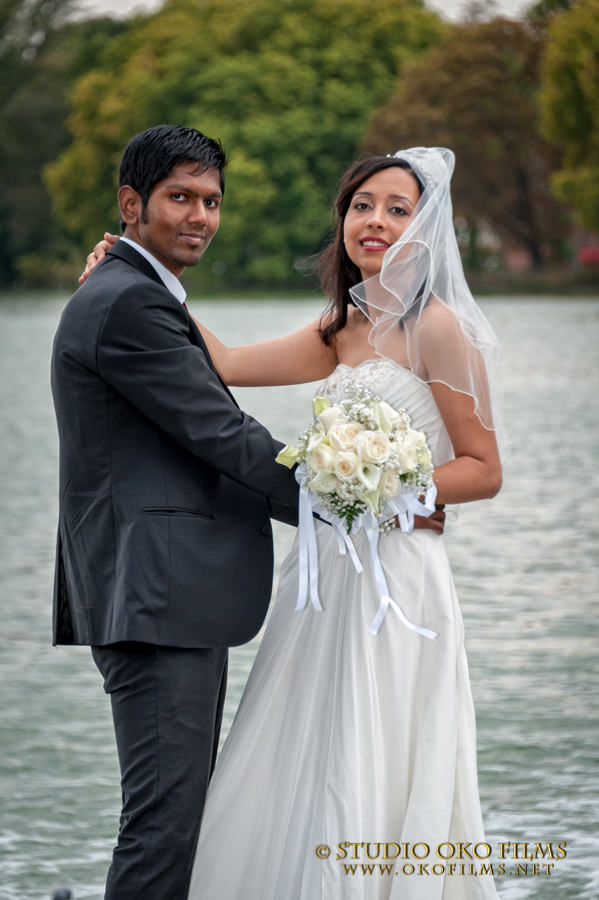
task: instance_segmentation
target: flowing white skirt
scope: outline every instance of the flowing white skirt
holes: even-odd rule
[[[429,640],[410,631],[390,608],[377,636],[368,631],[380,603],[369,564],[367,541],[361,532],[353,539],[365,569],[360,576],[348,557],[339,555],[332,528],[319,524],[320,596],[325,611],[319,613],[310,606],[295,613],[298,577],[296,545],[283,565],[277,598],[233,726],[219,758],[209,792],[192,879],[189,900],[475,900],[497,898],[491,875],[462,875],[457,865],[452,874],[433,874],[432,865],[443,863],[435,851],[440,844],[484,841],[477,782],[475,722],[463,638],[463,625],[442,538],[424,530],[408,536],[396,531],[380,538],[380,557],[392,596],[412,622],[438,631],[437,640]],[[316,847],[330,847],[329,858],[317,858]]]

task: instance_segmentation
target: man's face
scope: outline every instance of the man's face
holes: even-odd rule
[[[220,209],[222,195],[218,170],[212,168],[200,171],[196,162],[190,161],[175,166],[166,178],[156,184],[151,193],[145,210],[141,210],[141,199],[130,187],[121,189],[129,202],[128,208],[134,210],[132,216],[126,219],[125,236],[137,241],[149,251],[175,275],[179,276],[185,267],[196,265],[219,227]]]

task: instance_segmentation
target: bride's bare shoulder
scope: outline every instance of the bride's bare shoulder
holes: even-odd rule
[[[454,313],[446,303],[436,297],[432,297],[422,311],[418,324],[422,339],[428,342],[435,342],[452,341],[461,331],[460,325]]]
[[[456,318],[453,312],[448,305],[436,296],[432,296],[425,305],[423,309],[420,317],[422,324],[429,327],[440,326],[449,326],[456,323]]]

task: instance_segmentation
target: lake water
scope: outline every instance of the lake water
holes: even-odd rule
[[[489,843],[565,843],[567,855],[550,872],[498,878],[497,885],[504,900],[588,900],[599,897],[598,727],[599,692],[597,638],[599,517],[597,510],[599,427],[599,300],[491,299],[482,304],[503,341],[506,384],[506,417],[512,445],[501,494],[494,500],[462,507],[458,520],[447,525],[447,542],[463,609],[478,728],[480,790]],[[0,470],[3,483],[0,525],[1,618],[0,667],[1,712],[0,763],[0,900],[46,899],[59,885],[72,888],[75,900],[100,899],[119,814],[120,790],[108,701],[87,649],[50,647],[51,603],[57,500],[57,441],[48,375],[51,341],[65,297],[19,297],[0,301]],[[264,302],[190,302],[191,310],[229,343],[245,342],[295,329],[320,313],[320,300]],[[293,440],[309,419],[312,386],[236,390],[240,403],[284,440]],[[258,643],[233,650],[225,723],[229,727]],[[276,528],[278,566],[291,542],[292,528]]]

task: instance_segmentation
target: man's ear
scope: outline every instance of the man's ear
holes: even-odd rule
[[[126,226],[134,226],[141,220],[142,214],[142,203],[141,198],[138,192],[128,185],[125,185],[119,188],[118,197],[120,215],[122,220]]]

